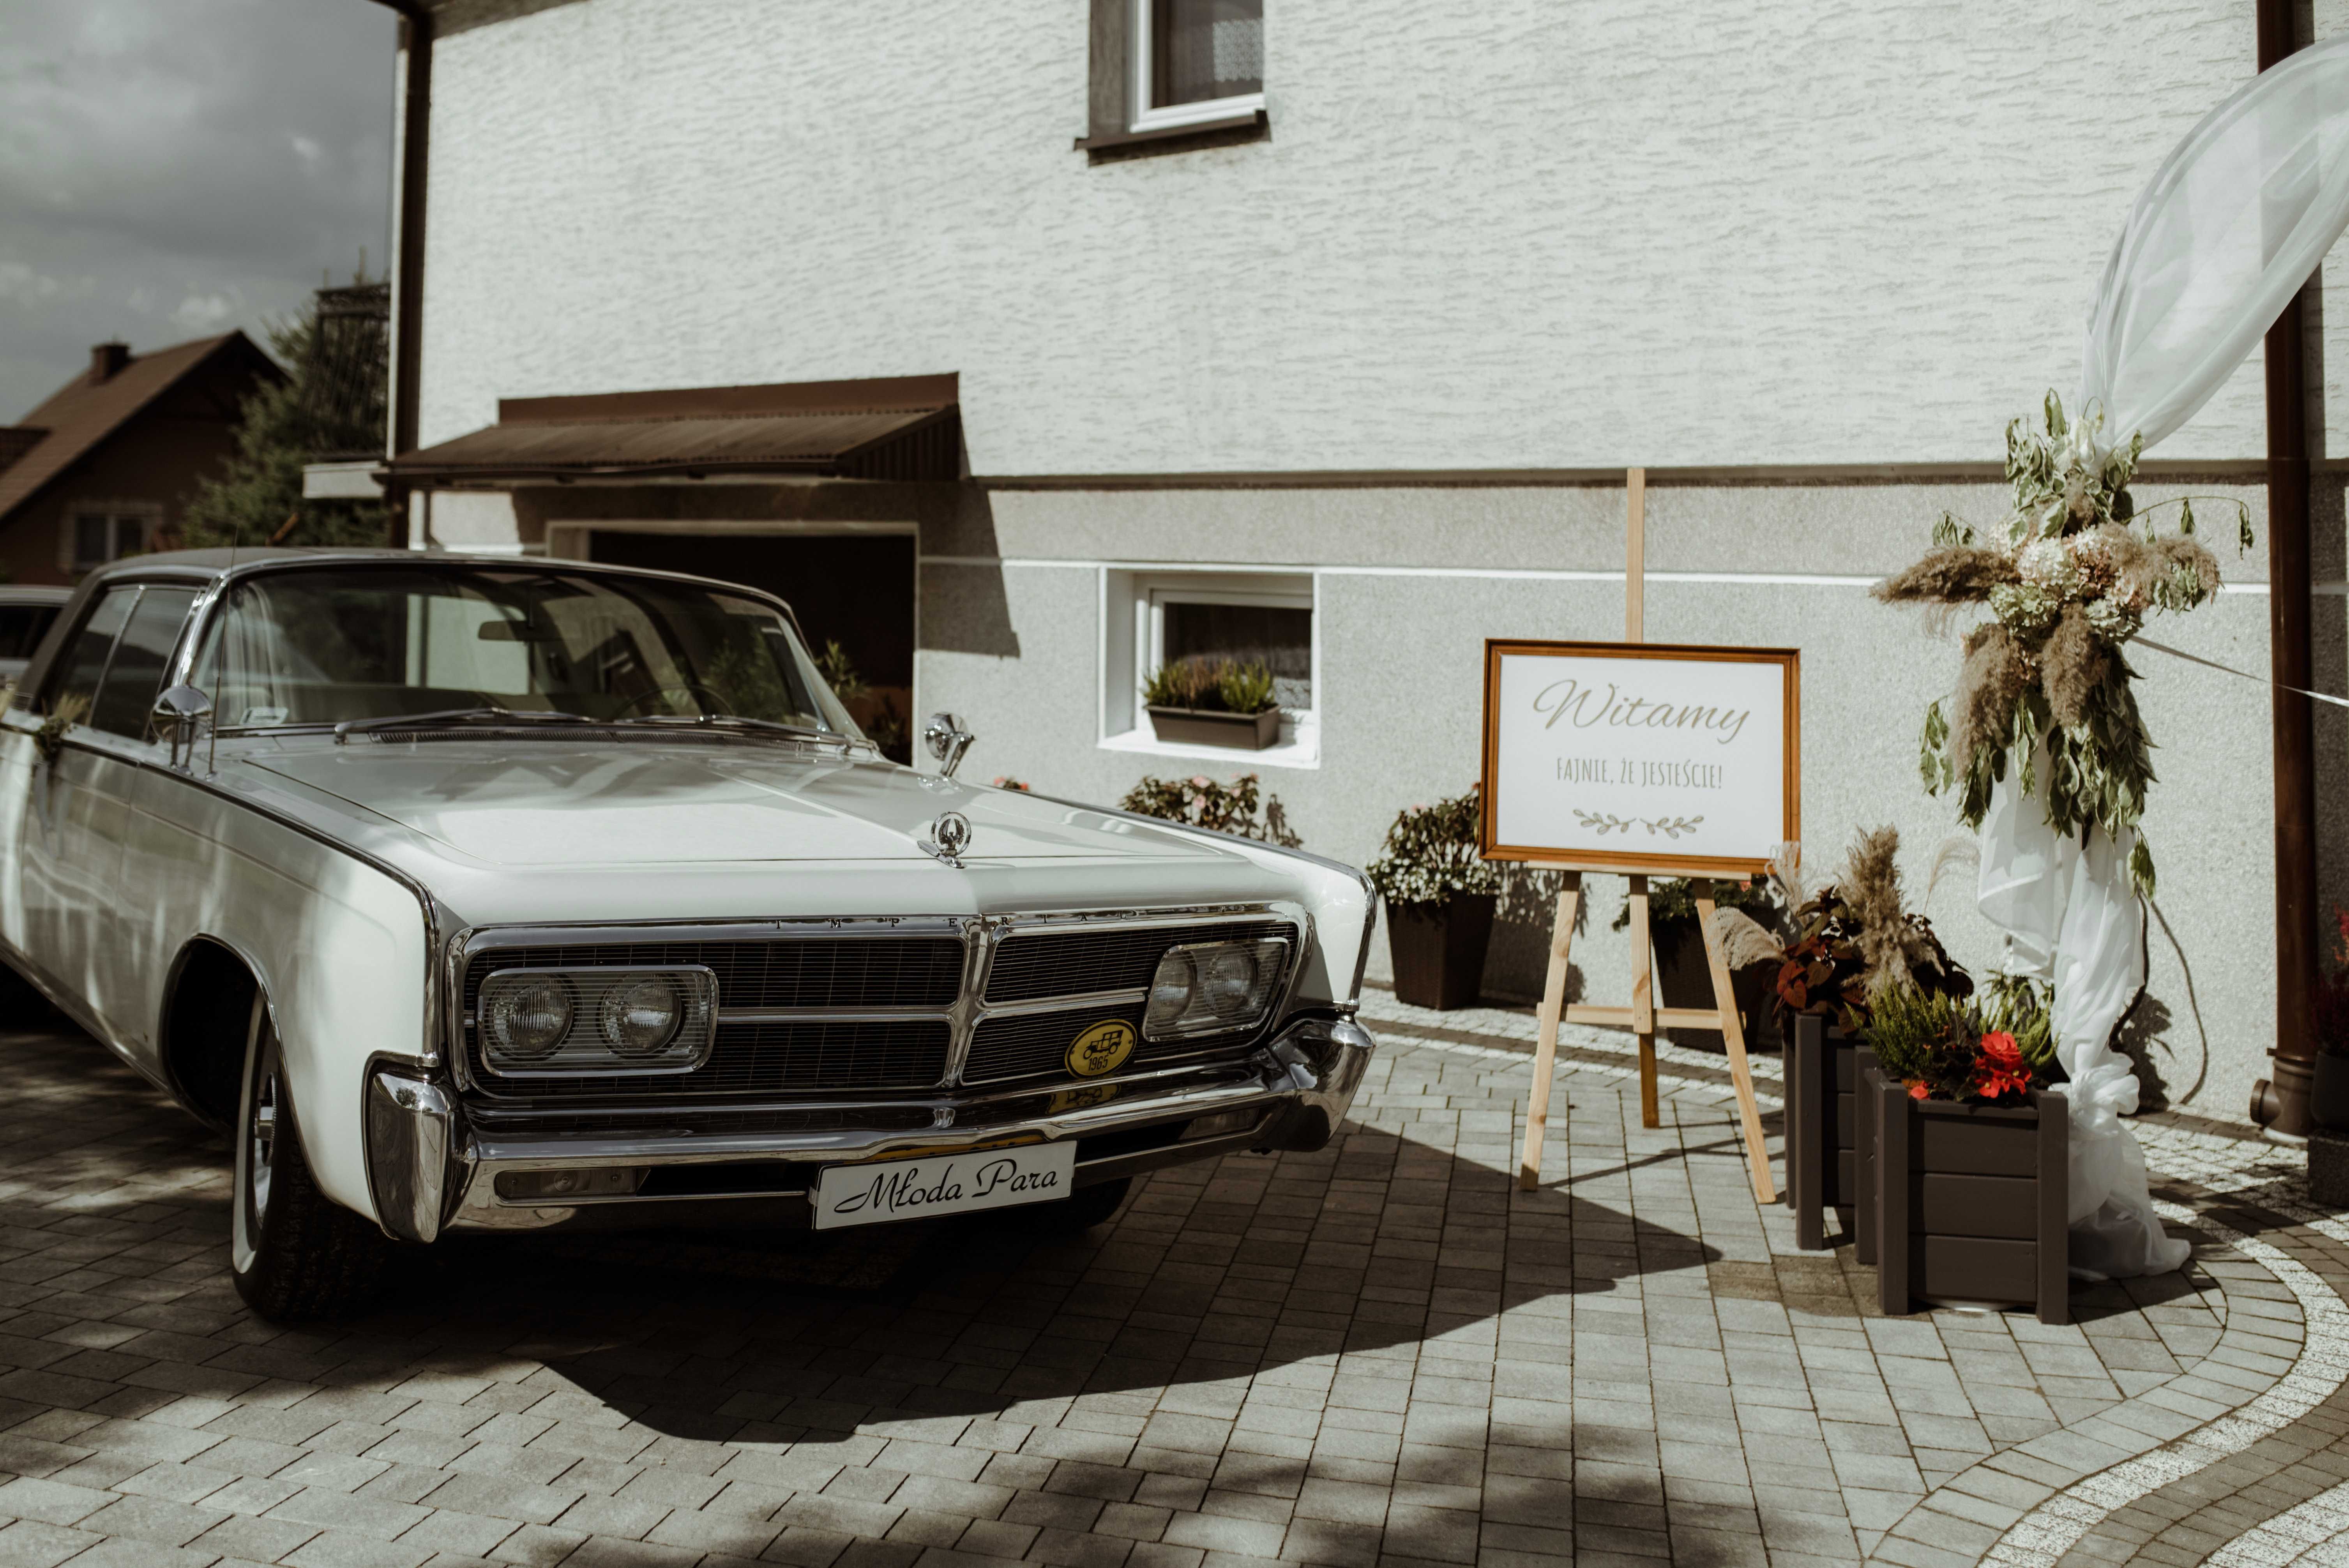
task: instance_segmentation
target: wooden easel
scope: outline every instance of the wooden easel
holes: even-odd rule
[[[1715,908],[1708,872],[1665,868],[1628,876],[1632,973],[1630,1006],[1563,1005],[1569,952],[1585,871],[1606,869],[1565,861],[1537,861],[1563,871],[1543,995],[1537,1016],[1537,1042],[1518,1185],[1528,1191],[1537,1186],[1560,1022],[1631,1028],[1637,1041],[1642,1127],[1660,1127],[1654,1032],[1658,1025],[1719,1029],[1724,1041],[1737,1099],[1753,1191],[1758,1202],[1775,1202],[1775,1193],[1727,964],[1712,923]],[[1653,1004],[1649,874],[1686,874],[1690,881],[1716,1003],[1712,1009],[1656,1007]],[[1628,469],[1626,642],[1643,642],[1644,469]]]

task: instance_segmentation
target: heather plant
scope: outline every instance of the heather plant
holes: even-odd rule
[[[1456,894],[1496,893],[1501,886],[1500,868],[1481,857],[1481,796],[1478,787],[1459,797],[1405,808],[1392,822],[1378,856],[1365,870],[1375,889],[1391,903],[1442,906]]]
[[[2052,1026],[2043,1001],[2027,984],[1996,988],[1987,999],[1951,995],[1900,982],[1882,988],[1873,996],[1870,1014],[1860,1032],[1884,1072],[1906,1084],[1912,1099],[2016,1104],[2044,1077],[2052,1056]]]

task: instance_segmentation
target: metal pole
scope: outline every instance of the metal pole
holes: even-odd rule
[[[2253,1086],[2252,1119],[2282,1134],[2305,1135],[2313,1125],[2310,1104],[2314,1057],[2313,995],[2318,982],[2315,795],[2312,706],[2290,688],[2312,686],[2309,444],[2306,425],[2304,312],[2297,295],[2265,337],[2271,641],[2274,799],[2277,1032],[2271,1052],[2275,1079]],[[2264,71],[2297,48],[2293,0],[2257,0],[2258,64]]]
[[[400,104],[393,250],[390,378],[387,458],[394,459],[416,449],[420,396],[420,339],[422,318],[427,182],[434,18],[421,0],[375,0],[399,14],[403,87]],[[396,479],[387,479],[385,490],[389,517],[388,543],[396,548],[405,544],[409,528],[407,487]]]

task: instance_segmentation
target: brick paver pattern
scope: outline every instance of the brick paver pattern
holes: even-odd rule
[[[1718,1057],[1668,1047],[1662,1128],[1641,1130],[1622,1037],[1573,1031],[1561,1060],[1544,1185],[1527,1194],[1510,1181],[1529,1076],[1525,1013],[1422,1014],[1379,996],[1368,1010],[1384,1043],[1353,1122],[1319,1155],[1237,1156],[1151,1176],[1112,1224],[1073,1239],[1006,1219],[812,1236],[724,1233],[454,1240],[406,1256],[382,1305],[350,1325],[281,1330],[245,1313],[224,1275],[227,1148],[78,1034],[53,1026],[0,1036],[12,1074],[0,1148],[0,1568],[265,1562],[309,1568],[465,1564],[964,1568],[1011,1561],[1096,1568],[1238,1568],[1242,1564],[1830,1563],[2349,1563],[2349,1412],[2338,1328],[2349,1232],[2306,1209],[2289,1152],[2208,1130],[2145,1126],[2159,1191],[2199,1248],[2186,1274],[2077,1290],[2075,1326],[1956,1309],[1885,1320],[1849,1251],[1796,1253],[1788,1212],[1752,1200]]]

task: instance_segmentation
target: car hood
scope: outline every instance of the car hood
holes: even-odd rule
[[[880,762],[852,760],[781,746],[587,743],[527,740],[306,746],[246,758],[248,765],[385,818],[471,860],[514,868],[740,861],[931,861],[920,844],[942,811],[958,810],[973,827],[967,858],[988,861],[1118,858],[1216,859],[1218,851],[1188,836],[1014,791],[968,786]]]

